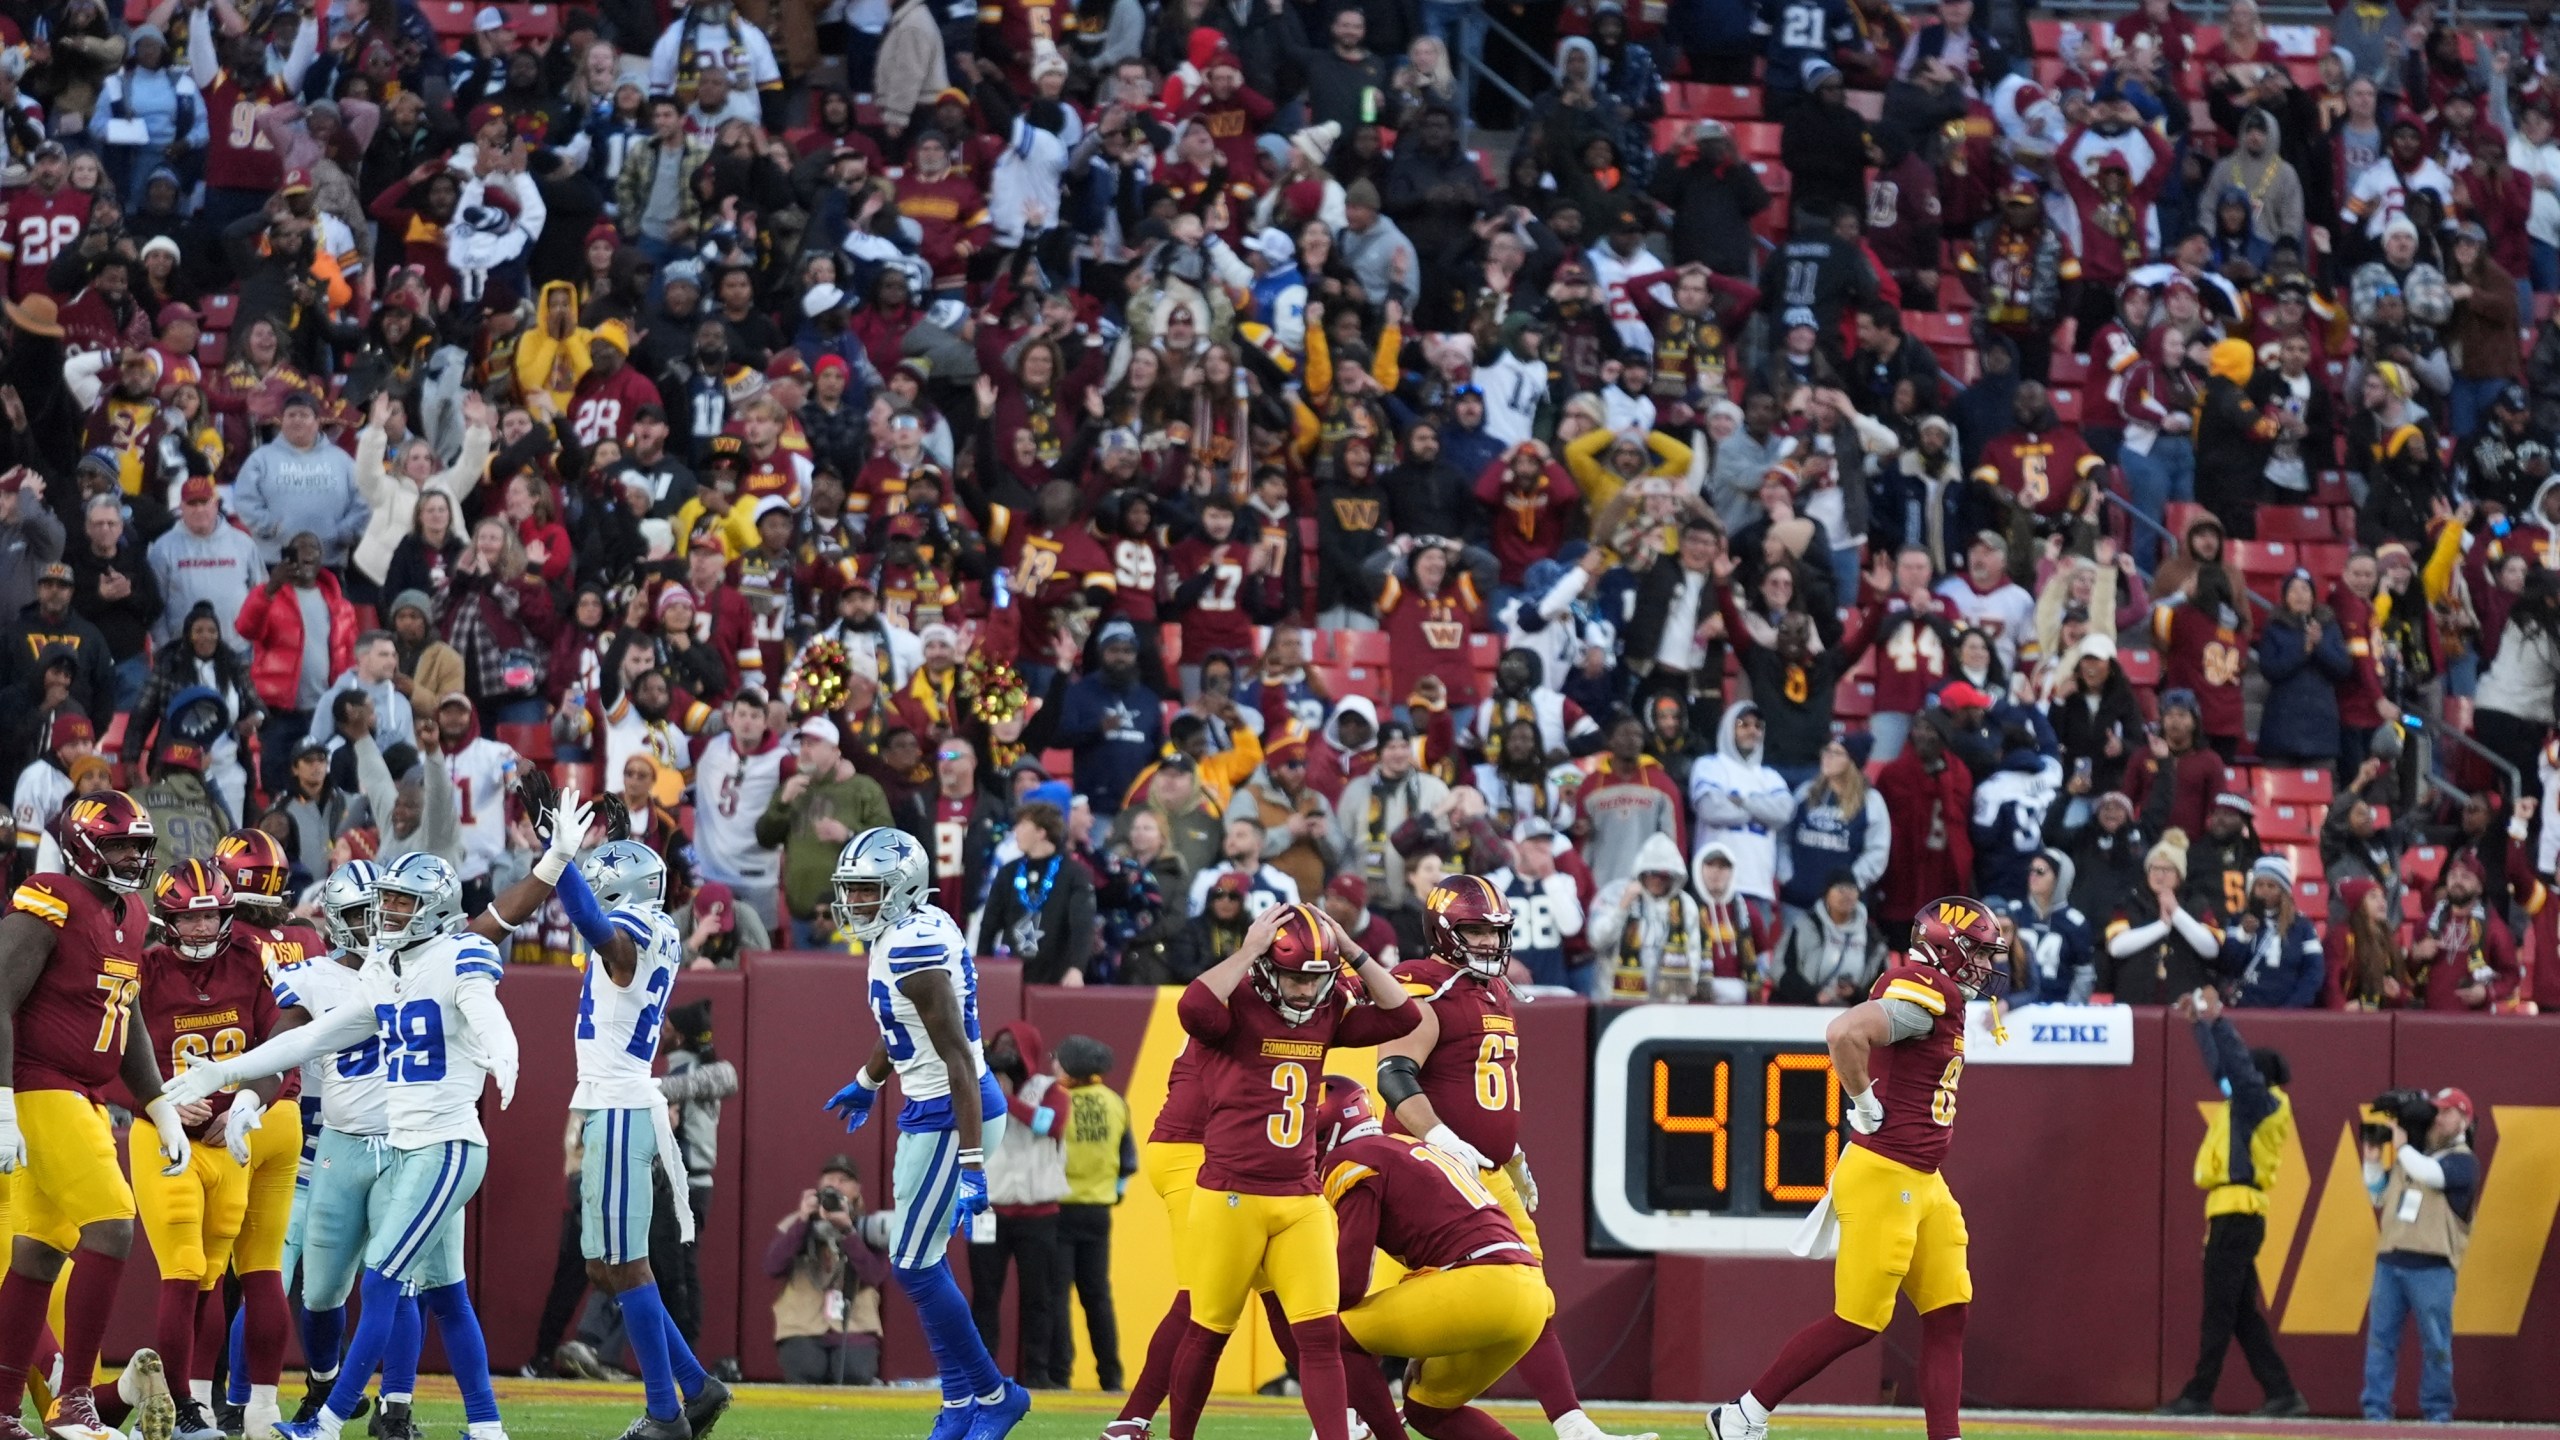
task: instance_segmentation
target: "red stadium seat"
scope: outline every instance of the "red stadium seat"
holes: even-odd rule
[[[2330,908],[2330,889],[2325,879],[2307,880],[2297,877],[2294,890],[2298,912],[2315,918],[2315,923],[2324,923]]]
[[[1869,717],[1875,713],[1876,685],[1872,678],[1862,679],[1851,678],[1846,680],[1835,690],[1834,711],[1836,717],[1854,719]]]
[[[1480,670],[1490,670],[1498,659],[1503,647],[1501,636],[1483,632],[1476,632],[1468,635],[1468,647],[1470,658],[1475,667]]]
[[[2304,563],[2300,547],[2292,543],[2280,541],[2232,541],[2229,548],[2232,560],[2244,576],[2282,576]]]
[[[520,40],[539,44],[555,38],[560,33],[561,17],[558,7],[548,4],[533,4],[522,6],[509,6],[505,8],[511,27]]]
[[[2324,815],[2323,806],[2287,803],[2260,806],[2255,825],[2260,841],[2267,843],[2315,843]]]
[[[2265,850],[2286,860],[2294,872],[2297,882],[2306,879],[2320,879],[2325,877],[2325,864],[2316,844],[2281,843],[2266,845]]]
[[[2140,690],[2157,687],[2163,672],[2163,663],[2159,654],[2150,648],[2120,648],[2116,659],[2129,681]]]
[[[1363,666],[1347,666],[1334,671],[1340,686],[1333,692],[1338,696],[1352,694],[1363,695],[1382,709],[1393,703],[1390,692],[1391,682],[1389,672],[1383,668]]]
[[[2444,847],[2432,845],[2410,847],[2401,858],[2400,873],[2403,880],[2413,891],[2431,891],[2449,859],[2448,851]]]
[[[2344,472],[2331,470],[2319,472],[2314,476],[2315,484],[2312,499],[2314,503],[2334,508],[2353,506],[2353,498]]]
[[[548,763],[555,757],[549,724],[537,723],[502,723],[497,726],[496,738],[524,759],[537,763]]]
[[[2056,415],[2064,424],[2076,426],[2082,417],[2083,394],[2080,390],[2056,388],[2050,391],[2049,398]]]
[[[2091,374],[2091,366],[2085,358],[2073,352],[2063,351],[2052,355],[2049,366],[2048,383],[2055,386],[2085,386]]]
[[[2343,541],[2326,541],[2322,542],[2304,542],[2297,547],[2301,555],[2301,564],[2319,578],[2321,591],[2324,596],[2329,585],[2343,574],[2350,547]]]
[[[2260,806],[2280,804],[2316,805],[2328,803],[2334,794],[2333,773],[2326,769],[2266,766],[2257,769],[2250,793]]]
[[[2061,35],[2064,28],[2064,22],[2053,19],[2035,19],[2029,21],[2032,54],[2037,57],[2060,58]]]
[[[227,355],[227,335],[223,332],[208,330],[201,332],[195,354],[200,364],[207,372],[216,369],[225,363]]]
[[[203,328],[207,330],[226,331],[231,328],[237,316],[238,296],[228,291],[205,296],[204,305],[205,322]]]
[[[1391,639],[1386,632],[1377,630],[1347,630],[1334,633],[1333,656],[1342,663],[1383,668],[1390,663]]]
[[[1931,346],[1945,345],[1970,348],[1974,343],[1970,317],[1966,315],[1940,312],[1905,311],[1902,316],[1905,333]]]
[[[600,768],[596,763],[585,762],[557,761],[552,766],[552,775],[556,786],[563,790],[574,788],[583,794],[598,794]]]
[[[1731,125],[1737,153],[1749,159],[1777,159],[1780,153],[1781,139],[1781,128],[1778,124],[1762,121],[1744,121]]]
[[[2256,530],[2261,540],[2304,541],[2330,541],[2337,538],[2329,509],[2320,505],[2261,507],[2256,512]]]
[[[1689,114],[1732,121],[1759,119],[1764,112],[1763,92],[1754,87],[1690,83],[1682,87]]]
[[[2162,519],[2164,527],[2182,543],[2191,525],[2199,519],[2213,518],[2210,509],[2193,502],[2170,501],[2164,507]]]
[[[1072,777],[1074,765],[1073,751],[1064,749],[1052,749],[1044,752],[1039,758],[1042,768],[1053,779],[1067,779]]]
[[[440,38],[459,39],[472,34],[476,8],[457,0],[427,0],[419,8],[433,32]]]
[[[1938,310],[1947,312],[1970,313],[1975,307],[1974,299],[1959,275],[1941,273],[1936,301]]]

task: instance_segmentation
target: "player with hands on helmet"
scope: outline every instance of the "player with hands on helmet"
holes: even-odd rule
[[[1522,1096],[1518,1071],[1520,1036],[1509,979],[1514,915],[1500,891],[1482,876],[1447,876],[1422,901],[1426,954],[1396,966],[1395,977],[1419,1003],[1420,1021],[1410,1033],[1381,1044],[1377,1086],[1393,1126],[1473,1168],[1533,1257],[1543,1257],[1533,1213],[1538,1208],[1538,1189],[1519,1139]],[[1549,1317],[1517,1366],[1561,1440],[1611,1440],[1581,1405],[1560,1339]]]

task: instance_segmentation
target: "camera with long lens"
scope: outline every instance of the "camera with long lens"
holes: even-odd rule
[[[2391,1143],[2391,1122],[2396,1121],[2400,1130],[2413,1141],[2421,1144],[2432,1129],[2438,1109],[2428,1092],[2412,1089],[2395,1089],[2384,1093],[2369,1102],[2358,1129],[2361,1142],[2372,1147]]]

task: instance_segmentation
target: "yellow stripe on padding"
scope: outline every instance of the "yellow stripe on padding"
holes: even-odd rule
[[[1434,996],[1437,992],[1437,988],[1429,984],[1408,980],[1403,983],[1408,993],[1412,995],[1426,998]]]
[[[1338,1205],[1343,1195],[1362,1180],[1376,1174],[1373,1169],[1347,1160],[1333,1167],[1327,1175],[1324,1184],[1324,1196],[1328,1204]]]
[[[1932,988],[1907,979],[1897,979],[1889,983],[1881,998],[1905,1000],[1917,1005],[1935,1015],[1942,1015],[1945,1011],[1945,998]]]

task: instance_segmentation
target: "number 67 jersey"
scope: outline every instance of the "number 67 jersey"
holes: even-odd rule
[[[1885,969],[1869,996],[1888,1010],[1895,1035],[1902,1038],[1874,1053],[1882,1071],[1874,1086],[1885,1117],[1875,1134],[1850,1136],[1852,1144],[1922,1172],[1938,1172],[1951,1139],[1964,1054],[1966,1003],[1962,990],[1944,972],[1903,958]],[[1928,1028],[1915,1034],[1911,1029],[1925,1019]]]

